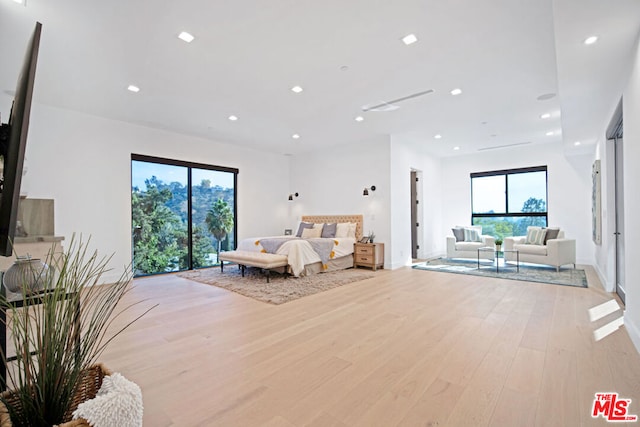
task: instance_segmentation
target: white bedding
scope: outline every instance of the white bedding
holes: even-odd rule
[[[276,253],[287,256],[289,265],[294,276],[299,276],[304,270],[305,265],[322,261],[319,256],[305,239],[292,238],[280,246]],[[331,258],[338,258],[352,254],[354,248],[355,238],[331,238],[337,243],[333,248],[334,256]],[[281,238],[284,236],[270,236],[272,237],[249,238],[241,240],[238,245],[237,249],[245,251],[260,252],[265,251],[261,244],[260,246],[259,240],[266,238]]]

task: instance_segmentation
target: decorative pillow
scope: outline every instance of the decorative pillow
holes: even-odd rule
[[[482,238],[480,236],[477,229],[473,228],[465,228],[463,229],[464,235],[464,241],[467,242],[482,242]]]
[[[337,224],[335,223],[327,224],[327,223],[323,225],[321,236],[323,238],[336,238]]]
[[[539,227],[534,227],[530,226],[527,230],[527,234],[525,244],[540,245],[544,245],[545,241],[546,230]]]
[[[356,236],[357,223],[349,223],[349,229],[347,237],[355,238]]]
[[[457,228],[452,228],[453,235],[455,236],[456,242],[459,242],[464,241],[464,229],[459,227],[455,227]]]
[[[339,238],[346,238],[348,237],[355,238],[356,234],[357,223],[337,223],[336,234],[334,237]]]
[[[312,227],[314,228],[305,228],[302,233],[301,237],[304,239],[315,238],[321,238],[322,228],[318,228]]]
[[[336,229],[336,233],[335,237],[338,238],[345,238],[348,236],[349,230],[349,223],[337,223]]]
[[[299,226],[298,230],[296,234],[297,237],[302,237],[303,230],[308,228],[312,228],[313,226],[313,224],[311,223],[301,222]]]
[[[545,246],[546,245],[548,240],[557,238],[560,230],[559,228],[545,228],[546,232],[544,242]]]

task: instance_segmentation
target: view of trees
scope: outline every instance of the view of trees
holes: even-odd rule
[[[187,206],[188,188],[179,182],[165,183],[154,176],[144,181],[147,189],[143,190],[137,187],[132,187],[133,262],[135,276],[164,272],[183,270],[188,268],[188,217]],[[226,249],[234,244],[232,231],[234,226],[233,217],[234,189],[211,184],[210,180],[202,180],[200,184],[192,186],[192,259],[194,268],[216,264],[214,247]],[[215,228],[215,234],[207,219],[211,210],[222,212],[221,225]]]
[[[510,236],[522,236],[527,234],[527,227],[532,226],[546,226],[546,217],[542,216],[501,216],[497,217],[476,217],[473,221],[473,225],[482,225],[482,230],[483,234],[490,235],[497,238],[503,239]],[[525,201],[521,213],[546,212],[546,204],[544,200],[531,197]]]
[[[234,217],[233,212],[228,203],[221,199],[218,199],[209,210],[207,213],[206,220],[210,233],[215,237],[218,243],[217,250],[217,263],[219,263],[219,254],[221,250],[221,243],[232,230],[234,225]]]

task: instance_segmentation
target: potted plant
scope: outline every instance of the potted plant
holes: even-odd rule
[[[88,249],[90,238],[86,242],[72,237],[68,250],[47,256],[45,274],[40,276],[40,289],[34,290],[32,283],[27,287],[28,277],[32,277],[33,273],[26,273],[23,287],[17,295],[9,293],[4,290],[0,293],[0,308],[7,314],[5,324],[0,327],[6,327],[16,353],[15,360],[9,362],[9,356],[0,350],[5,369],[10,362],[2,389],[10,389],[0,394],[0,418],[3,426],[46,426],[57,425],[71,421],[72,412],[78,404],[77,397],[91,372],[98,376],[105,374],[103,369],[95,369],[97,360],[109,343],[130,325],[148,312],[150,308],[114,332],[106,330],[112,323],[112,314],[118,316],[136,304],[129,305],[115,313],[116,307],[130,287],[132,275],[131,268],[126,268],[117,282],[106,285],[100,281],[112,257],[98,257],[97,252]]]
[[[501,248],[503,241],[501,238],[499,238],[495,240],[495,243],[496,251],[501,251]]]
[[[370,231],[368,237],[369,244],[370,243],[374,243],[375,233],[372,231]]]

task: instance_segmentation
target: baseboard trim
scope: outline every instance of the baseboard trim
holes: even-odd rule
[[[614,287],[613,283],[608,283],[603,273],[600,268],[597,264],[592,265],[603,287],[606,292],[614,292]]]
[[[396,269],[408,266],[409,265],[411,265],[411,263],[405,263],[399,262],[401,263],[392,263],[390,267],[385,264],[384,268],[393,270]]]
[[[629,336],[635,347],[639,354],[640,352],[640,329],[631,321],[630,316],[628,316],[625,309],[624,320],[624,324]]]

